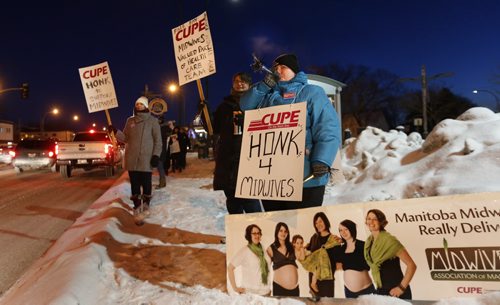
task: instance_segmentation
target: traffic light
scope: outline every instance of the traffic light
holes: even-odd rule
[[[27,83],[23,83],[21,87],[21,98],[23,99],[27,99],[29,96],[29,84]]]

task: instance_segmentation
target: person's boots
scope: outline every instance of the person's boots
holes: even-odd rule
[[[143,212],[149,215],[149,212],[150,202],[152,198],[152,196],[150,195],[144,195],[143,193],[142,198],[143,198],[142,207]]]
[[[164,177],[160,177],[159,183],[160,184],[155,187],[156,189],[160,189],[166,187],[166,178]]]
[[[134,212],[134,214],[138,213],[142,203],[141,200],[140,195],[133,195],[129,198],[132,200],[134,207],[133,206]]]

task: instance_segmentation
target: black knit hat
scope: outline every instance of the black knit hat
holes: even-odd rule
[[[284,65],[291,69],[294,73],[298,73],[299,71],[299,66],[297,57],[293,54],[282,54],[275,59],[273,63],[273,67],[277,65]]]

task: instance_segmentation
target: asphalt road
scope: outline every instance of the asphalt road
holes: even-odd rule
[[[82,170],[75,170],[73,176],[69,179],[63,179],[59,173],[53,173],[48,170],[27,172],[16,175],[12,167],[3,165],[0,168],[0,296],[9,289],[22,275],[62,234],[87,208],[107,190],[111,187],[121,172],[119,172],[113,177],[106,178],[103,169],[98,169],[86,172]]]

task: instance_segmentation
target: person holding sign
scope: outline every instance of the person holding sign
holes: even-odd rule
[[[325,213],[319,212],[313,216],[313,224],[316,232],[311,238],[309,243],[306,247],[310,254],[305,256],[298,257],[299,261],[306,270],[309,271],[309,283],[313,297],[334,297],[334,273],[336,264],[335,247],[339,246],[341,239],[337,236],[330,233],[330,223]]]
[[[235,197],[235,192],[237,180],[242,138],[242,118],[243,116],[239,104],[241,95],[248,90],[251,84],[252,80],[250,75],[240,71],[233,76],[233,81],[230,95],[224,98],[223,102],[219,105],[215,112],[213,129],[215,134],[219,136],[216,149],[217,152],[213,183],[214,190],[223,190],[226,197],[226,206],[229,214],[237,214],[258,212],[262,211],[261,205],[259,199],[248,199]]]
[[[142,95],[135,103],[134,110],[134,115],[127,119],[123,132],[110,125],[109,130],[114,132],[119,141],[126,143],[125,149],[124,168],[128,170],[131,186],[131,199],[134,205],[134,213],[139,213],[141,209],[147,211],[152,197],[152,169],[158,166],[162,147],[162,143],[160,127],[157,119],[150,114],[148,107],[148,99]]]
[[[270,284],[269,286],[270,276],[269,267],[270,263],[269,258],[265,253],[261,244],[262,230],[256,224],[247,225],[245,232],[245,238],[248,243],[247,245],[239,250],[231,261],[228,266],[228,276],[232,289],[238,293],[252,293],[260,295],[270,295]],[[241,283],[237,286],[235,275],[235,269],[240,267],[242,276]]]
[[[388,223],[385,214],[381,211],[377,209],[372,209],[368,211],[366,218],[366,225],[371,234],[366,240],[364,250],[364,255],[367,262],[371,269],[372,277],[376,286],[375,294],[388,295],[404,299],[412,299],[412,294],[409,284],[415,273],[416,269],[416,264],[402,244],[392,235],[385,230],[385,227]],[[401,269],[400,260],[407,266],[404,275]]]
[[[268,247],[266,251],[272,261],[272,265],[274,273],[273,284],[273,296],[299,296],[300,294],[298,279],[298,266],[296,262],[295,250],[290,240],[289,229],[286,223],[280,222],[276,225],[275,232],[275,241]]]
[[[297,57],[293,54],[284,54],[277,57],[273,62],[272,73],[268,73],[263,80],[255,85],[245,94],[241,98],[240,105],[242,110],[248,110],[303,102],[307,103],[306,142],[304,161],[304,178],[309,178],[303,185],[302,201],[292,201],[262,200],[265,211],[294,209],[321,206],[323,202],[325,187],[329,180],[330,167],[333,162],[341,142],[341,133],[339,121],[336,111],[322,88],[308,83],[307,75],[299,69]]]

